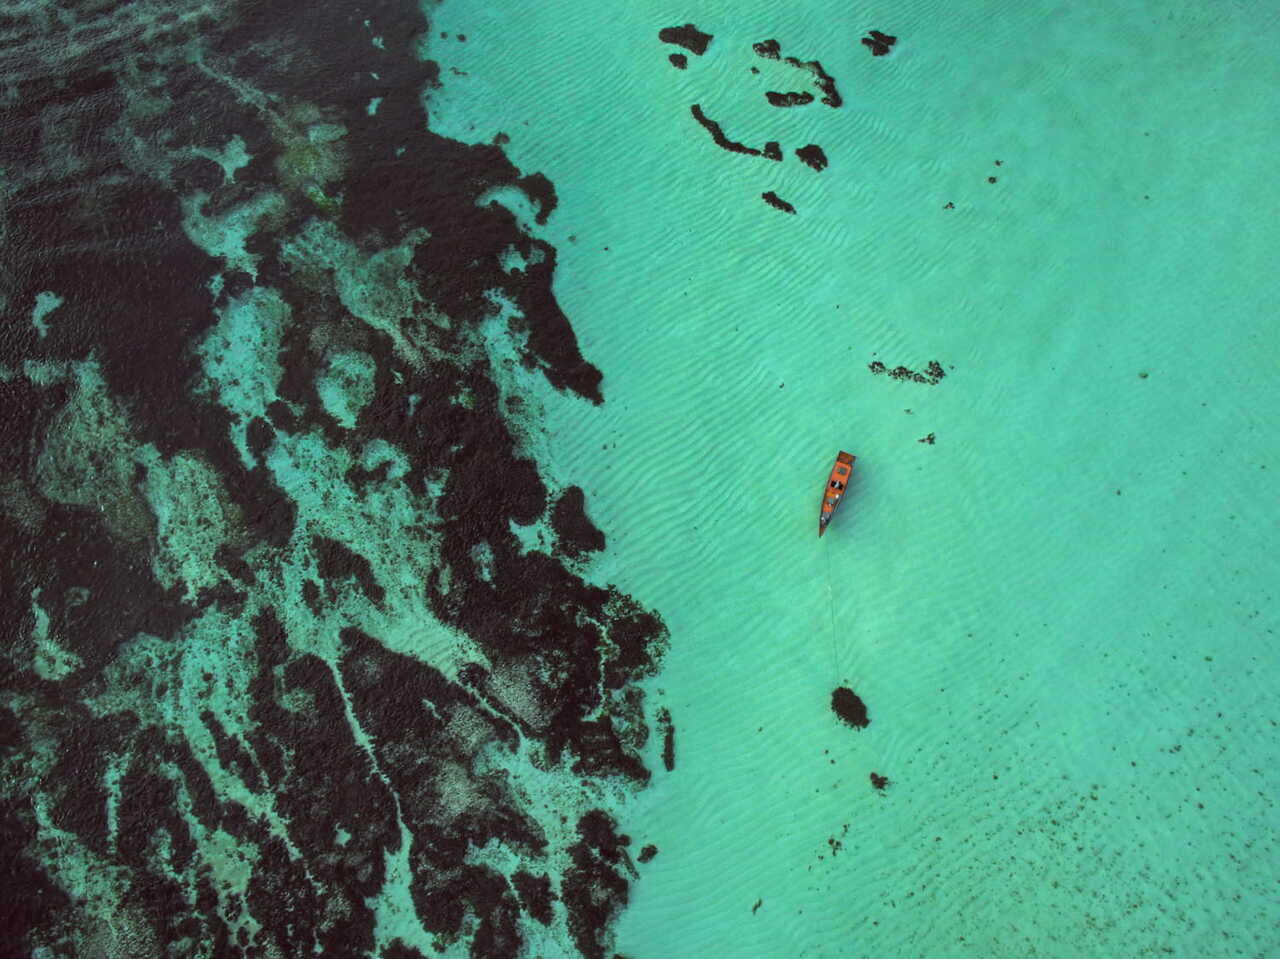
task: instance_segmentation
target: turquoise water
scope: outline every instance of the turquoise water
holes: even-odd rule
[[[0,115],[0,396],[0,572],[6,624],[0,656],[0,840],[15,896],[1,953],[25,956],[909,957],[1271,956],[1280,953],[1275,806],[1277,359],[1276,17],[1260,6],[1019,6],[527,5],[519,11],[452,0],[436,5],[207,8],[118,3],[49,17],[25,7],[0,21],[6,114]],[[840,449],[858,456],[846,501],[821,541],[814,530],[823,483]],[[842,687],[866,704],[869,726],[844,724],[831,705]],[[689,22],[712,37],[700,55],[658,36]],[[873,27],[898,37],[883,57],[858,42]],[[770,106],[768,92],[813,94],[810,103]],[[816,170],[795,152],[814,145],[827,161]]]
[[[456,74],[428,104],[433,128],[476,143],[505,130],[514,162],[552,178],[562,205],[545,229],[561,253],[556,290],[590,358],[606,372],[604,408],[547,399],[550,461],[588,486],[588,508],[611,536],[598,573],[661,609],[674,637],[660,682],[679,724],[679,766],[628,807],[624,827],[660,847],[619,924],[618,950],[630,955],[1267,955],[1280,948],[1274,882],[1275,533],[1276,284],[1274,64],[1275,18],[1253,5],[893,5],[838,12],[819,4],[632,5],[591,16],[562,3],[511,17],[486,5],[449,0],[437,22],[468,40],[437,52]],[[767,36],[836,76],[845,106],[774,110],[762,90],[807,88],[750,49]],[[831,163],[825,171],[719,151],[688,114],[693,102],[745,143],[821,144]],[[817,490],[839,448],[858,454],[851,498],[822,542],[813,538]],[[716,38],[683,72],[668,67],[653,28],[692,21]],[[828,691],[847,680],[868,703],[872,725],[857,734],[833,721]],[[917,368],[938,359],[947,379],[933,387],[870,375],[874,360]],[[872,58],[855,37],[872,24],[900,38],[890,56]],[[798,207],[789,217],[759,202],[769,188]],[[872,769],[893,780],[882,795],[867,784]]]

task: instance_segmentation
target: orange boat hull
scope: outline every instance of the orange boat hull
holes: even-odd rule
[[[823,535],[831,519],[844,497],[856,457],[844,451],[840,451],[830,473],[824,492],[820,510],[818,533],[819,537]]]

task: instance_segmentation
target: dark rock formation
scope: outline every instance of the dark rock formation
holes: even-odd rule
[[[881,775],[873,771],[870,774],[870,782],[874,789],[882,791],[891,783],[888,777]]]
[[[606,813],[597,810],[582,816],[578,824],[580,841],[569,848],[572,863],[564,878],[561,897],[569,913],[569,928],[575,943],[584,959],[604,959],[609,928],[619,911],[627,904],[629,897],[629,882],[617,871],[625,862],[625,847],[630,841],[616,832],[616,823]]]
[[[833,690],[831,700],[831,707],[833,711],[841,721],[855,728],[860,729],[866,728],[870,722],[865,704],[850,688],[842,686]]]
[[[658,730],[663,735],[663,761],[666,771],[673,771],[675,767],[675,728],[669,710],[664,707],[658,710],[657,719]]]
[[[780,58],[780,43],[775,39],[767,39],[767,40],[751,44],[753,51],[759,56],[768,59],[776,60]]]
[[[829,163],[823,150],[818,145],[810,144],[795,150],[796,154],[799,159],[816,171],[823,171]]]
[[[842,103],[842,99],[838,93],[834,79],[826,73],[818,60],[804,61],[788,56],[783,60],[790,65],[813,75],[816,83],[823,95],[822,102],[833,107],[839,107]],[[781,45],[775,38],[752,44],[753,51],[759,56],[766,59],[777,60],[781,58]]]
[[[551,889],[550,878],[546,873],[536,876],[525,870],[517,870],[512,876],[512,883],[515,888],[521,903],[535,921],[547,926],[552,920],[552,903],[555,897]]]
[[[777,141],[770,141],[765,144],[761,154],[767,159],[780,162],[783,157],[780,145]]]
[[[663,28],[658,32],[659,39],[663,42],[680,46],[699,56],[705,53],[714,36],[698,30],[691,22],[681,26]]]
[[[699,105],[695,104],[691,106],[691,112],[696,121],[709,132],[716,145],[729,152],[758,156],[762,155],[762,151],[730,139],[726,136],[718,123],[705,116]]]
[[[686,55],[677,53],[671,53],[668,58],[672,65],[678,69],[682,70],[686,69],[688,60]]]
[[[837,90],[834,78],[826,73],[820,62],[816,60],[804,61],[789,56],[785,58],[785,62],[797,68],[812,74],[819,89],[823,94],[821,102],[834,108],[840,107],[843,101]]]
[[[381,605],[386,591],[376,580],[368,560],[341,541],[321,536],[314,536],[312,544],[319,574],[325,590],[326,598],[331,602],[336,599],[344,582],[353,579],[367,598],[376,605]]]
[[[658,849],[656,845],[652,844],[647,844],[641,849],[637,859],[642,864],[647,863],[653,859],[658,853]]]
[[[767,91],[765,95],[771,105],[777,107],[791,107],[813,103],[814,95],[806,92],[793,92],[781,93],[773,91]]]
[[[762,194],[762,199],[772,207],[779,210],[793,215],[796,211],[794,206],[788,202],[782,199],[773,191],[768,191]]]
[[[874,29],[869,32],[869,37],[862,38],[860,42],[872,52],[873,56],[883,56],[889,53],[897,38]]]
[[[585,511],[585,494],[579,486],[570,486],[564,490],[552,509],[551,518],[552,527],[557,536],[558,548],[573,558],[580,558],[587,552],[604,550],[606,541],[604,534],[592,523]]]

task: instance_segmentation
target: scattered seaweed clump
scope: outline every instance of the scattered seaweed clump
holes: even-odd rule
[[[939,362],[935,360],[929,362],[923,372],[916,371],[904,366],[900,365],[890,369],[882,362],[877,360],[869,363],[868,368],[874,375],[887,375],[894,380],[915,382],[927,385],[935,385],[945,378],[946,374]]]

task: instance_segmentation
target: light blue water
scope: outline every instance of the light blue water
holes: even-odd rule
[[[636,4],[589,11],[563,3],[512,12],[456,0],[438,9],[437,26],[468,41],[438,47],[445,87],[427,100],[432,129],[475,143],[505,131],[514,162],[555,182],[561,207],[542,231],[561,251],[556,291],[590,359],[606,371],[604,408],[547,395],[548,455],[559,473],[585,481],[589,510],[611,538],[595,573],[662,609],[673,641],[660,685],[678,723],[678,765],[623,812],[626,830],[659,846],[619,924],[618,950],[630,956],[1269,955],[1280,947],[1275,892],[1276,472],[1276,228],[1275,16],[1256,5],[897,5],[838,10],[814,4]],[[753,56],[751,43],[768,38],[835,76],[845,106],[768,107],[765,89],[806,89],[785,66]],[[859,456],[850,499],[821,543],[813,535],[819,488],[839,448]],[[784,162],[720,151],[688,113],[693,103],[748,146],[780,140]],[[656,30],[692,21],[715,40],[678,72]],[[873,723],[859,734],[837,724],[828,707],[831,687],[847,680],[867,702]],[[871,360],[919,369],[935,358],[949,374],[935,387],[872,376]],[[856,40],[870,26],[900,37],[891,55],[874,59]],[[822,145],[831,166],[815,174],[790,153],[808,141]],[[791,217],[760,202],[771,189],[798,208]],[[893,780],[882,795],[867,783],[872,769]]]

